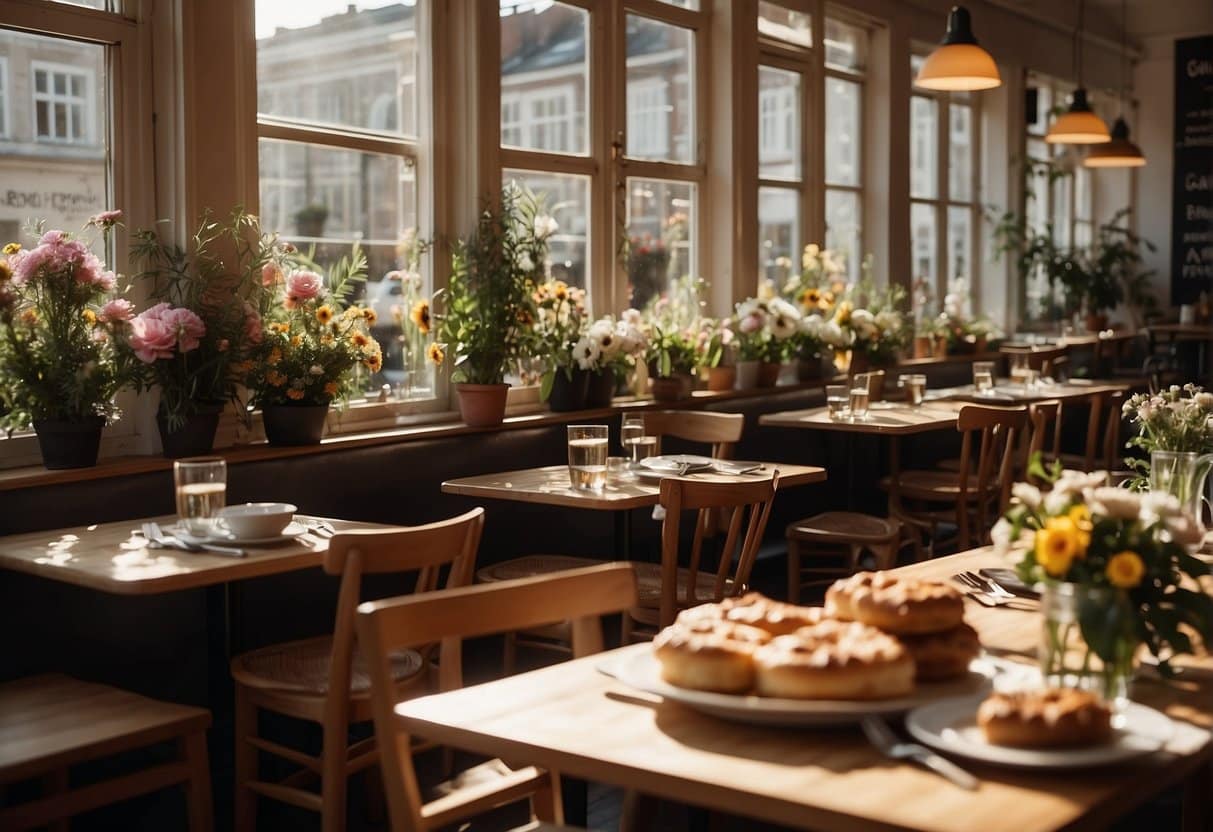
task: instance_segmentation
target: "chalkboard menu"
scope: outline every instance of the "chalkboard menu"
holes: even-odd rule
[[[1202,291],[1213,293],[1213,35],[1175,41],[1174,177],[1173,182],[1171,303],[1175,305],[1194,302]]]

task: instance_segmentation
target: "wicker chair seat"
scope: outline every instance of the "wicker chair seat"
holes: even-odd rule
[[[582,557],[559,555],[538,554],[523,556],[483,567],[476,574],[477,582],[487,583],[546,575],[554,572],[600,565],[606,561]]]
[[[896,520],[883,518],[857,512],[843,511],[829,511],[789,524],[786,531],[787,538],[809,542],[868,543],[895,542],[901,533],[900,525]]]
[[[233,659],[231,668],[233,676],[240,683],[253,688],[268,690],[278,690],[323,696],[327,693],[330,660],[332,649],[332,636],[314,638],[278,644],[243,654]],[[411,678],[423,672],[424,664],[421,654],[414,650],[401,650],[390,656],[394,680],[400,682]],[[371,690],[369,672],[361,653],[355,650],[351,673],[350,694],[365,695]]]

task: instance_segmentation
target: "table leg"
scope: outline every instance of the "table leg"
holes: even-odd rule
[[[1213,828],[1213,762],[1208,762],[1198,767],[1185,781],[1183,791],[1182,828],[1185,832],[1196,832]]]
[[[572,826],[582,828],[588,827],[588,786],[587,781],[562,775],[560,779],[560,785],[562,805],[565,823]]]
[[[222,830],[230,828],[232,815],[230,810],[234,779],[234,686],[230,672],[230,661],[237,644],[239,632],[239,618],[236,587],[231,584],[218,584],[206,588],[208,701],[213,717],[208,745],[209,751],[216,829]]]
[[[632,552],[632,523],[631,510],[614,511],[614,529],[613,552],[616,560],[631,560]]]

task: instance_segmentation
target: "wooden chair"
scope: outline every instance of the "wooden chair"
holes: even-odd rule
[[[710,455],[716,459],[730,459],[736,443],[740,440],[744,426],[744,414],[695,411],[663,410],[644,413],[646,435],[658,437],[654,454],[660,454],[662,438],[668,436],[710,447]],[[523,556],[487,566],[477,571],[477,582],[484,583],[548,574],[573,568],[586,567],[607,562],[603,560],[565,555],[536,554]],[[504,667],[508,674],[514,671],[518,645],[563,654],[569,653],[567,623],[555,623],[533,631],[526,630],[506,633],[503,654]],[[709,537],[718,533],[720,517],[710,514],[705,516],[705,532]]]
[[[636,623],[651,633],[672,623],[680,609],[742,593],[745,589],[761,543],[778,485],[779,473],[776,469],[771,478],[752,481],[717,481],[670,478],[661,480],[660,504],[666,511],[662,529],[662,564],[634,564],[639,586],[639,602],[623,616],[623,643],[632,642]],[[727,511],[727,531],[715,571],[702,570],[702,551],[709,514]],[[683,511],[696,511],[696,520],[687,567],[679,567],[681,521]]]
[[[1013,360],[1014,356],[1026,356],[1028,368],[1039,371],[1042,376],[1054,377],[1057,372],[1067,366],[1069,346],[1029,347],[1016,347],[1003,345],[999,350],[1008,360]]]
[[[799,604],[802,590],[807,587],[825,587],[837,579],[857,572],[864,552],[873,555],[877,571],[896,567],[897,556],[903,545],[917,542],[904,536],[902,523],[893,518],[883,518],[852,511],[829,511],[789,524],[785,533],[788,544],[788,601]],[[811,558],[810,566],[803,564]]]
[[[1061,434],[1060,423],[1062,404],[1059,400],[1046,400],[1028,404],[1028,420],[1027,441],[1023,443],[1024,451],[1017,465],[1019,470],[1016,476],[1031,480],[1027,472],[1027,466],[1033,456],[1039,454],[1043,463],[1057,457]]]
[[[957,530],[957,545],[960,550],[971,548],[986,537],[989,527],[1007,504],[1016,466],[1016,437],[1027,425],[1027,409],[967,405],[960,410],[957,428],[962,434],[961,456],[958,471],[928,470],[901,471],[896,489],[890,489],[890,514],[928,533],[933,545],[942,523],[955,523]]]
[[[459,639],[537,627],[559,621],[571,621],[573,655],[580,658],[603,650],[601,616],[626,610],[637,602],[636,578],[628,564],[608,564],[559,573],[362,604],[358,609],[357,630],[368,661],[371,678],[374,719],[381,752],[380,758],[393,831],[408,832],[436,829],[490,809],[530,797],[533,813],[544,823],[540,828],[548,829],[563,821],[558,773],[527,766],[511,770],[499,788],[491,792],[471,788],[464,792],[456,791],[429,803],[423,802],[412,759],[412,741],[395,716],[394,708],[399,700],[394,683],[390,658],[399,650],[441,641],[444,691],[461,685],[457,652]],[[448,661],[447,650],[456,651],[455,661]]]
[[[374,765],[379,756],[373,738],[348,745],[349,725],[372,720],[368,666],[355,641],[355,616],[363,574],[417,572],[415,594],[438,590],[441,569],[448,567],[447,588],[469,584],[483,526],[484,509],[477,508],[459,517],[422,526],[386,531],[357,529],[332,536],[322,564],[328,574],[341,576],[333,635],[271,646],[235,657],[231,665],[236,684],[235,737],[235,831],[250,832],[256,827],[256,797],[267,797],[320,813],[322,832],[337,832],[345,828],[347,777]],[[259,708],[322,725],[323,745],[320,758],[260,737],[257,729]],[[390,672],[398,694],[433,685],[432,649],[393,654]],[[258,752],[270,753],[302,767],[284,781],[273,783],[258,780]],[[301,787],[319,777],[320,794]]]
[[[1093,393],[1085,399],[1089,409],[1083,454],[1057,454],[1063,464],[1068,467],[1091,471],[1097,469],[1113,471],[1120,467],[1122,456],[1122,445],[1120,438],[1123,416],[1122,409],[1127,396],[1123,390],[1101,390]]]
[[[48,827],[57,832],[66,832],[69,818],[97,808],[180,784],[185,788],[189,832],[209,832],[212,828],[212,810],[206,732],[212,718],[207,710],[154,700],[115,688],[56,674],[32,677],[0,684],[0,785],[39,779],[45,795],[30,801],[0,807],[0,829],[12,831]],[[175,743],[178,758],[115,777],[70,786],[70,767],[163,743]]]

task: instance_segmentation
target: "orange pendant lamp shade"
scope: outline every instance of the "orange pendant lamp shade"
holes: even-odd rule
[[[1087,91],[1080,87],[1074,91],[1069,108],[1054,121],[1045,138],[1046,142],[1066,144],[1097,144],[1111,141],[1107,126],[1101,118],[1092,111],[1087,99]]]
[[[1001,78],[994,60],[986,50],[979,46],[971,28],[971,22],[968,9],[956,5],[949,14],[945,36],[940,45],[926,58],[915,81],[916,86],[928,89],[947,91],[968,91],[989,89],[1001,86]]]
[[[1140,148],[1129,139],[1129,127],[1123,118],[1118,118],[1114,124],[1109,142],[1093,145],[1083,162],[1084,167],[1096,168],[1140,167],[1146,165],[1146,159]]]

